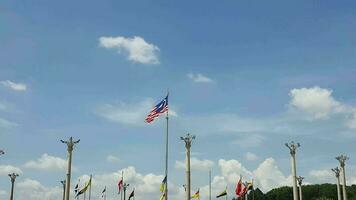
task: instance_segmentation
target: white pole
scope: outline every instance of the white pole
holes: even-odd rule
[[[344,155],[341,155],[335,158],[340,162],[340,164],[341,169],[343,176],[343,200],[347,200],[346,185],[345,165],[345,161],[349,159],[348,157]]]
[[[340,185],[340,168],[338,167],[334,168],[331,170],[335,173],[337,184],[336,182],[337,188],[337,192],[338,200],[341,200],[341,196]]]
[[[75,144],[79,143],[80,140],[75,141],[74,142],[72,136],[71,138],[70,136],[69,141],[65,141],[61,140],[61,142],[67,144],[68,158],[67,174],[66,185],[65,196],[65,200],[69,200],[70,194],[70,186],[71,172],[72,154],[73,149]]]
[[[193,138],[194,140],[195,138],[195,136],[193,136],[188,133],[185,137],[181,137],[181,141],[182,139],[185,143],[186,151],[186,180],[187,184],[186,193],[186,200],[190,200],[191,198],[191,188],[190,181],[191,183],[190,176],[190,150]]]
[[[292,170],[293,184],[293,200],[298,200],[298,195],[297,182],[296,177],[297,179],[296,172],[296,159],[295,154],[296,156],[296,149],[301,146],[300,145],[299,143],[296,144],[292,141],[290,144],[286,143],[285,145],[290,149],[291,159]]]
[[[211,169],[209,172],[209,200],[211,200]]]

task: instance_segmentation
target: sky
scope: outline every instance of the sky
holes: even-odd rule
[[[336,182],[330,169],[339,165],[334,156],[345,154],[350,157],[346,164],[347,184],[356,184],[356,166],[354,146],[356,139],[356,26],[355,1],[284,1],[280,0],[266,1],[163,1],[159,0],[103,1],[17,1],[3,0],[0,5],[0,146],[6,153],[0,156],[0,199],[8,198],[10,189],[9,173],[18,173],[15,190],[15,200],[59,199],[62,194],[61,180],[65,179],[67,154],[65,145],[59,140],[80,139],[73,152],[72,189],[80,178],[80,186],[93,174],[93,200],[101,200],[101,192],[106,185],[108,200],[117,199],[117,183],[123,170],[130,190],[134,189],[137,200],[160,198],[159,186],[163,178],[165,153],[165,117],[158,118],[150,125],[143,121],[154,105],[165,97],[168,89],[170,114],[169,129],[169,197],[173,200],[182,199],[184,195],[185,169],[185,149],[180,137],[188,133],[196,136],[192,146],[192,193],[200,188],[201,200],[207,200],[208,174],[212,170],[213,197],[227,187],[231,198],[240,174],[247,181],[254,180],[255,186],[265,192],[277,187],[291,184],[290,152],[285,146],[286,142],[297,141],[302,145],[297,151],[297,174],[304,177],[306,184]]]

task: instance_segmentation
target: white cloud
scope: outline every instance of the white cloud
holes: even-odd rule
[[[214,162],[210,160],[200,160],[194,157],[192,157],[191,160],[191,169],[194,170],[209,170],[214,166]],[[186,161],[184,160],[182,161],[176,161],[175,166],[176,169],[185,169],[186,163],[185,165]]]
[[[320,88],[321,87],[312,87],[314,88],[309,88],[291,89],[290,94],[291,98],[290,105],[300,110],[312,115],[314,119],[324,119],[328,118],[330,114],[341,108],[339,102],[335,100],[332,96],[332,90]]]
[[[229,183],[234,184],[239,180],[241,174],[245,179],[247,178],[249,179],[253,176],[252,172],[245,168],[242,164],[242,163],[237,160],[227,160],[221,159],[218,161],[222,176],[225,177],[225,178]]]
[[[245,158],[250,161],[254,161],[258,159],[258,156],[255,154],[251,152],[247,152],[245,155]]]
[[[121,172],[124,171],[124,176],[125,182],[130,183],[127,193],[131,192],[134,187],[135,189],[135,199],[139,200],[150,199],[160,199],[160,193],[159,188],[164,176],[151,173],[145,174],[138,173],[133,165],[128,167],[114,172],[95,175],[94,174],[92,182],[93,186],[92,189],[93,199],[99,200],[102,189],[107,185],[107,200],[112,200],[117,199],[117,184],[119,179],[121,179]],[[169,194],[170,199],[175,200],[180,200],[184,195],[184,191],[181,187],[176,185],[169,180],[168,184],[169,186]],[[84,180],[88,180],[88,174],[80,177],[81,183],[83,179]]]
[[[335,182],[334,180],[336,179],[335,176],[331,170],[311,170],[309,173],[310,178],[315,182],[318,183],[324,183],[326,182],[331,183]]]
[[[150,98],[149,98],[137,103],[130,103],[132,104],[121,102],[117,104],[106,104],[98,107],[95,112],[98,115],[110,121],[122,124],[130,125],[135,126],[145,125],[145,121],[144,121],[148,113],[152,110],[154,103],[154,101]],[[169,113],[170,116],[177,116],[176,112],[170,108]]]
[[[14,123],[2,118],[0,118],[0,127],[5,128],[10,128],[18,126],[18,124]]]
[[[39,181],[30,179],[25,179],[25,180],[18,182],[16,187],[17,187],[15,194],[15,199],[22,200],[35,200],[40,199],[53,200],[57,200],[59,196],[60,198],[62,195],[62,187],[59,186],[55,187],[47,187],[41,184]]]
[[[254,179],[256,180],[256,184],[259,186],[262,191],[268,191],[274,188],[282,186],[291,185],[292,181],[292,180],[291,176],[287,177],[283,175],[283,174],[278,167],[276,161],[272,158],[268,158],[264,161],[263,161],[253,173],[254,175]]]
[[[9,80],[4,80],[6,81],[1,81],[0,83],[4,86],[9,88],[15,91],[26,91],[27,89],[27,85],[23,83],[16,83]]]
[[[25,166],[23,167],[29,168],[43,170],[53,171],[58,170],[63,171],[65,170],[67,166],[67,162],[66,160],[59,157],[57,157],[51,156],[47,154],[43,154],[41,157],[34,161],[34,160],[29,161],[23,165]]]
[[[6,175],[13,173],[22,174],[22,170],[20,168],[10,165],[0,165],[0,175],[4,175],[8,176]]]
[[[214,81],[210,78],[202,74],[198,73],[199,74],[190,73],[186,75],[188,76],[187,77],[193,81],[197,83],[210,83]]]
[[[119,103],[115,105],[111,104],[106,104],[102,106],[101,106],[96,110],[96,114],[109,120],[115,122],[123,124],[132,125],[144,125],[144,120],[149,111],[151,110],[154,103],[152,99],[146,99],[146,100],[139,102],[140,103],[129,104],[122,102]]]
[[[121,160],[117,157],[112,155],[108,155],[106,158],[106,161],[110,163],[116,163],[120,161]]]
[[[127,38],[120,36],[116,37],[100,37],[99,40],[99,46],[109,49],[113,49],[117,50],[119,54],[124,54],[128,56],[128,60],[135,62],[137,62],[143,64],[159,64],[158,54],[159,50],[159,48],[153,44],[151,44],[145,41],[142,37],[136,36],[132,38]]]
[[[310,115],[312,120],[321,119],[327,119],[331,116],[337,114],[341,114],[347,119],[345,123],[346,126],[351,129],[356,129],[356,107],[350,106],[342,103],[334,99],[332,95],[332,90],[321,88],[316,86],[312,88],[308,88],[292,89],[289,94],[291,98],[289,105],[293,108],[295,108]]]

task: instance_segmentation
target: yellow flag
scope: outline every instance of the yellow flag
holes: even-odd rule
[[[160,198],[160,200],[165,200],[165,194],[163,194]]]
[[[190,198],[192,199],[196,199],[194,198],[200,199],[200,195],[199,188],[198,191]]]
[[[85,193],[89,187],[90,186],[91,186],[92,179],[92,175],[89,180],[84,187],[84,188],[81,189],[76,196],[77,197],[80,195]]]

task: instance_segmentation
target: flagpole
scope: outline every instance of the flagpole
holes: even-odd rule
[[[104,196],[104,200],[106,200],[106,185],[104,191],[105,191]]]
[[[122,170],[122,180],[121,178],[122,182],[122,186],[124,183],[124,170]],[[119,191],[121,196],[121,200],[123,199],[123,195],[122,192],[124,191]]]
[[[209,172],[209,200],[211,200],[211,169]]]
[[[169,112],[167,108],[166,117],[166,152],[165,169],[166,182],[165,193],[165,200],[168,200],[168,144],[169,128]],[[167,91],[167,98],[169,94],[169,91]]]
[[[89,192],[89,200],[91,199],[91,194],[92,180],[92,175],[90,175],[90,179]]]

